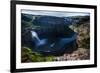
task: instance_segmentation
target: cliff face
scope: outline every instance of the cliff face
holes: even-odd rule
[[[85,22],[81,24],[78,24],[70,26],[70,28],[74,30],[76,33],[77,31],[78,36],[77,34],[77,39],[78,47],[80,48],[84,48],[89,49],[90,47],[90,25],[89,21],[87,22]]]
[[[77,45],[81,48],[82,47],[88,49],[90,48],[90,26],[89,25],[91,24],[87,23],[83,23],[85,24],[80,25],[78,29],[78,33],[77,40],[78,38],[77,43],[80,45]]]
[[[90,22],[88,19],[85,23],[85,20],[84,23],[81,19],[81,22],[77,24],[71,25],[70,28],[74,30],[78,35],[77,34],[77,39],[78,49],[74,51],[71,53],[65,53],[61,56],[54,58],[58,61],[60,61],[65,60],[63,61],[70,60],[85,60],[90,59]]]

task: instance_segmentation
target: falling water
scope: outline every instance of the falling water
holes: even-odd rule
[[[40,39],[35,31],[31,31],[32,37],[32,39],[36,44],[38,46],[45,44],[45,40],[40,40]]]
[[[38,43],[40,42],[40,40],[36,32],[35,31],[31,31],[32,37],[33,40]]]

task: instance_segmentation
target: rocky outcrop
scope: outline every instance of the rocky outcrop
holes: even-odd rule
[[[71,53],[66,53],[62,56],[55,57],[55,60],[58,61],[64,61],[77,60],[86,60],[90,59],[90,50],[89,49],[81,48],[77,48],[79,49]]]

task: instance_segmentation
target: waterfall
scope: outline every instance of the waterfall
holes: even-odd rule
[[[40,40],[40,38],[39,38],[37,33],[35,31],[31,31],[32,36],[32,40],[35,42],[36,46],[39,46],[45,44],[46,40]]]

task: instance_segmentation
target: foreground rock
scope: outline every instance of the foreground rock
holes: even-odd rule
[[[90,59],[90,53],[89,49],[79,48],[77,48],[79,49],[73,52],[68,54],[69,53],[65,53],[63,56],[57,57],[54,59],[57,61],[61,61],[74,60],[86,60]]]

